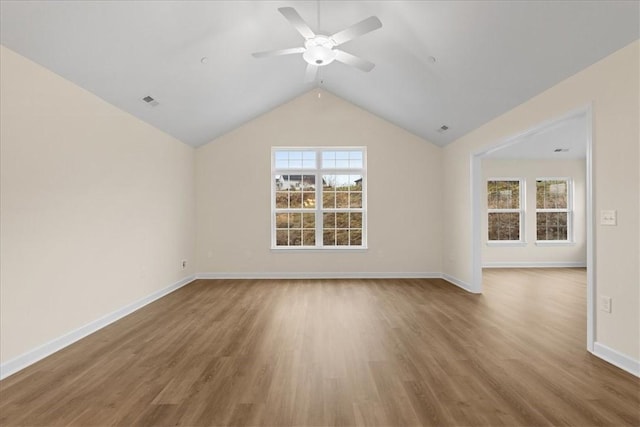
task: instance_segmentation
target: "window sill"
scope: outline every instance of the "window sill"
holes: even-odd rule
[[[352,252],[366,252],[368,248],[364,246],[354,247],[345,246],[343,247],[271,247],[270,250],[274,252],[300,253],[305,252],[345,252],[343,251]]]
[[[534,245],[544,247],[555,246],[575,246],[576,244],[575,242],[567,241],[536,241]]]
[[[519,241],[488,241],[487,240],[486,245],[490,247],[523,247],[527,245],[527,242]]]

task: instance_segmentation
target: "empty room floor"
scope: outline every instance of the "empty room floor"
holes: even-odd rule
[[[221,425],[317,426],[350,425],[389,426],[448,425],[527,426],[560,425],[640,425],[640,380],[586,352],[586,277],[584,269],[485,270],[485,294],[475,296],[439,279],[279,280],[199,280],[0,382],[0,425]]]

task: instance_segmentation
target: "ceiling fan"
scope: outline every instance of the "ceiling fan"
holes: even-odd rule
[[[319,67],[326,66],[335,60],[367,72],[371,71],[376,64],[336,48],[338,46],[353,39],[382,27],[382,23],[376,16],[372,16],[330,36],[316,35],[293,7],[282,7],[277,9],[305,39],[304,47],[299,47],[277,50],[253,53],[253,57],[260,58],[301,53],[307,64],[305,75],[305,82],[311,82],[315,80]]]

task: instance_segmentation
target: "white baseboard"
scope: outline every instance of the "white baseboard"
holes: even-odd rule
[[[569,268],[586,267],[586,262],[486,262],[483,264],[483,268]]]
[[[443,273],[441,277],[445,280],[459,287],[468,292],[473,293],[478,293],[477,291],[473,290],[473,288],[470,284],[452,276],[448,274],[444,273]]]
[[[254,272],[240,273],[220,272],[196,273],[196,279],[346,279],[350,278],[354,279],[361,278],[365,279],[370,278],[434,278],[442,278],[442,273],[426,272]]]
[[[609,363],[622,369],[632,374],[637,377],[640,377],[640,361],[636,360],[609,347],[599,342],[595,342],[594,347],[593,354]]]
[[[106,315],[64,335],[31,350],[15,358],[4,363],[0,364],[0,380],[5,378],[50,355],[91,334],[147,305],[152,302],[178,289],[195,280],[195,275],[184,278],[177,282],[165,288],[151,294],[120,309]]]
[[[406,278],[425,279],[441,278],[466,291],[472,293],[479,293],[472,289],[471,285],[450,275],[437,272],[328,272],[267,272],[232,273],[207,272],[209,273],[196,273],[196,279],[298,279],[346,279],[351,278],[356,279],[361,278],[365,279],[369,278],[374,279],[391,279],[395,278],[400,279]]]

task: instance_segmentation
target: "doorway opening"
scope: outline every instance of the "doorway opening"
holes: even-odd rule
[[[546,121],[526,131],[497,142],[493,146],[471,154],[472,238],[472,292],[482,293],[483,266],[500,265],[494,260],[485,260],[483,256],[489,258],[487,227],[488,220],[487,205],[487,173],[488,165],[500,159],[510,159],[577,158],[584,162],[583,200],[584,204],[583,220],[584,234],[582,243],[585,256],[583,262],[587,269],[586,287],[587,307],[587,350],[593,351],[595,324],[594,299],[595,280],[594,269],[593,227],[592,166],[592,110],[590,105],[567,113],[561,117]],[[516,246],[534,248],[530,253],[543,253],[545,246],[563,246],[561,242],[542,242],[536,229],[541,227],[536,222],[536,194],[529,194],[530,206],[526,206],[526,189],[521,182],[522,196],[522,213],[520,217],[519,230],[509,243],[494,242],[496,247]],[[525,267],[554,266],[554,262],[534,260],[509,261],[501,266],[507,266],[511,262],[513,266]],[[561,178],[558,173],[548,177],[542,172],[529,183],[530,192],[535,190],[538,178]],[[575,246],[579,243],[575,241],[564,242],[564,246]],[[570,266],[570,262],[556,262],[556,266]],[[514,182],[522,177],[512,177]]]

